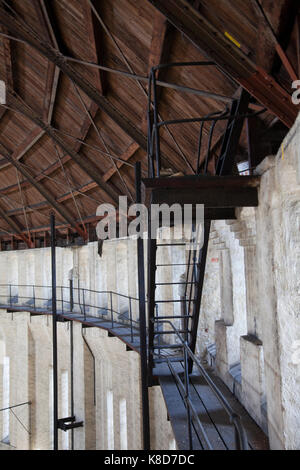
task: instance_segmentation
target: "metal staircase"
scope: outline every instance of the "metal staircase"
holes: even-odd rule
[[[198,435],[200,448],[213,448],[208,439],[191,397],[193,365],[229,416],[234,428],[236,444],[235,448],[248,449],[248,443],[240,420],[228,405],[221,392],[214,385],[196,357],[195,353],[210,230],[212,220],[221,219],[235,219],[235,207],[258,205],[257,192],[258,180],[253,177],[229,176],[234,174],[235,159],[245,118],[256,114],[247,114],[250,96],[247,92],[241,89],[226,108],[204,117],[169,121],[162,121],[158,111],[156,72],[163,67],[190,66],[204,66],[213,64],[203,63],[167,64],[152,68],[149,82],[148,121],[148,178],[141,180],[141,167],[137,172],[137,202],[143,202],[149,210],[154,204],[192,204],[194,209],[197,203],[205,206],[203,223],[199,225],[194,213],[191,221],[193,234],[187,239],[173,241],[161,239],[159,235],[163,225],[162,221],[154,237],[152,231],[150,209],[148,218],[147,274],[147,291],[144,273],[144,259],[143,240],[138,240],[140,295],[140,307],[144,312],[144,318],[146,322],[144,305],[148,305],[148,330],[144,329],[144,345],[141,337],[144,429],[149,444],[149,416],[147,412],[147,387],[154,385],[163,371],[172,378],[173,386],[179,390],[186,413],[189,449],[194,448],[193,434]],[[160,130],[164,127],[169,133],[168,126],[181,123],[200,122],[197,168],[194,175],[184,176],[163,176],[161,170],[162,164]],[[212,153],[213,134],[218,121],[225,121],[224,133],[220,141],[219,158],[215,160],[215,172],[213,176],[207,172]],[[205,121],[210,127],[207,147],[202,153],[203,131]],[[172,253],[181,251],[182,259],[178,260]],[[200,243],[195,233],[201,230],[203,235]],[[200,165],[200,156],[203,152],[206,156],[205,161]],[[190,169],[194,168],[187,162]],[[165,270],[164,276],[160,275]],[[205,92],[205,96],[211,95]]]
[[[167,329],[167,325],[162,328],[162,321],[170,321],[174,323],[182,337],[194,353],[195,349],[204,276],[205,262],[207,252],[210,221],[204,223],[204,237],[203,247],[195,242],[195,235],[179,243],[162,243],[158,240],[150,240],[148,244],[149,249],[148,295],[149,339],[148,360],[150,381],[152,376],[155,365],[166,361],[179,362],[183,361],[182,349],[174,339],[177,339],[172,329]],[[167,248],[171,259],[175,258],[172,253],[179,248],[185,256],[186,260],[182,263],[159,263],[158,259],[162,257],[159,252]],[[183,273],[177,281],[167,282],[159,282],[161,271],[167,271],[172,274],[175,269],[182,269]],[[200,228],[193,226],[192,233],[196,235]],[[160,293],[167,289],[172,292],[172,298],[166,293]],[[192,362],[190,361],[188,370],[192,371]]]

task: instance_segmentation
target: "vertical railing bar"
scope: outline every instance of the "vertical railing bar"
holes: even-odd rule
[[[32,288],[33,286],[33,302],[34,310],[36,310],[36,306],[35,295],[35,287],[33,284]]]
[[[70,310],[72,313],[74,306],[73,301],[74,303],[73,294],[73,279],[70,279],[69,281],[70,297]]]
[[[82,289],[83,303],[84,319],[85,322],[86,320],[86,315],[85,300],[85,289]]]
[[[186,346],[186,342],[184,342],[183,353],[184,351],[184,368],[185,390],[185,397],[187,416],[188,433],[189,443],[189,450],[193,450],[192,429],[192,425],[190,408],[189,399],[189,383],[188,362],[188,356]]]
[[[64,313],[64,307],[63,292],[63,286],[61,286],[61,297],[62,309],[62,313]]]
[[[130,296],[129,298],[129,307],[130,323],[131,337],[131,341],[133,344],[133,331],[132,314],[132,300]]]
[[[112,293],[110,290],[110,304],[111,316],[111,320],[112,328],[114,328],[113,310],[113,302],[112,297]]]
[[[156,167],[156,176],[160,178],[160,168],[161,164],[160,159],[160,137],[158,125],[158,118],[157,105],[158,107],[157,98],[156,76],[156,71],[153,67],[151,70],[152,79],[153,83],[153,104],[154,108],[153,119],[153,124],[155,131],[155,135]]]

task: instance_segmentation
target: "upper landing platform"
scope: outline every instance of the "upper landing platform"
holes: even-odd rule
[[[258,189],[260,182],[260,177],[256,176],[185,176],[183,177],[173,177],[147,178],[142,180],[142,201],[147,207],[151,204],[161,204],[165,203],[170,205],[175,204],[204,204],[208,216],[211,220],[218,219],[236,218],[234,217],[228,217],[230,213],[234,213],[234,209],[240,207],[258,207]]]

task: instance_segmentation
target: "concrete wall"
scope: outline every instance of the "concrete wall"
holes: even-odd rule
[[[58,323],[58,395],[59,417],[71,416],[71,334],[73,338],[73,379],[74,413],[78,421],[84,421],[84,426],[74,430],[74,450],[110,449],[137,450],[142,449],[142,429],[140,379],[140,363],[138,353],[126,350],[126,346],[117,338],[109,337],[105,331],[95,328],[82,328],[81,323]],[[0,400],[3,405],[4,391],[9,386],[9,401],[4,404],[10,406],[28,402],[32,403],[14,409],[9,414],[8,428],[6,413],[0,412],[0,431],[2,440],[4,427],[8,429],[8,440],[1,444],[1,449],[23,449],[40,450],[51,449],[53,444],[52,435],[53,426],[52,413],[52,332],[51,317],[43,316],[31,316],[28,312],[11,314],[0,310],[0,373],[3,384],[3,371],[5,358],[9,358],[10,370],[8,383],[0,387]],[[174,438],[161,391],[159,387],[153,387],[150,392],[152,449],[156,450],[174,448]],[[72,448],[71,430],[66,433],[59,431],[59,449],[67,450]]]
[[[199,334],[199,352],[210,339],[209,351],[214,351],[216,371],[241,401],[260,426],[269,434],[271,449],[300,449],[300,396],[299,392],[300,370],[300,283],[300,116],[276,156],[267,157],[257,169],[257,174],[261,175],[258,208],[237,210],[237,221],[215,222],[212,229],[202,308],[202,321],[209,326],[204,335],[200,321]],[[219,280],[215,275],[210,262],[212,252],[217,261]],[[212,317],[207,321],[205,313],[211,309]],[[212,279],[216,290],[216,296],[212,286]],[[219,306],[216,297],[220,299]]]

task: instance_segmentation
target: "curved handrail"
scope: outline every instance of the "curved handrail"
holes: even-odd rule
[[[100,291],[71,286],[56,286],[57,298],[57,305],[61,307],[56,311],[60,315],[65,315],[70,313],[82,315],[84,322],[90,317],[103,320],[111,324],[111,330],[115,327],[124,326],[128,327],[130,331],[131,343],[134,343],[134,330],[139,328],[139,318],[133,319],[134,310],[132,305],[136,302],[136,312],[138,312],[138,298],[113,291]],[[26,284],[0,284],[0,299],[3,298],[7,299],[5,303],[0,302],[0,307],[9,308],[17,307],[36,312],[44,311],[49,312],[52,307],[51,301],[52,291],[52,286],[48,285]],[[36,295],[39,289],[49,289],[49,296]],[[121,298],[125,300],[119,312],[114,305],[119,304]],[[98,296],[104,296],[104,300],[103,305]],[[3,294],[3,289],[8,290]],[[43,306],[38,304],[43,301]],[[20,292],[21,288],[24,292]],[[92,298],[94,295],[94,303]]]

